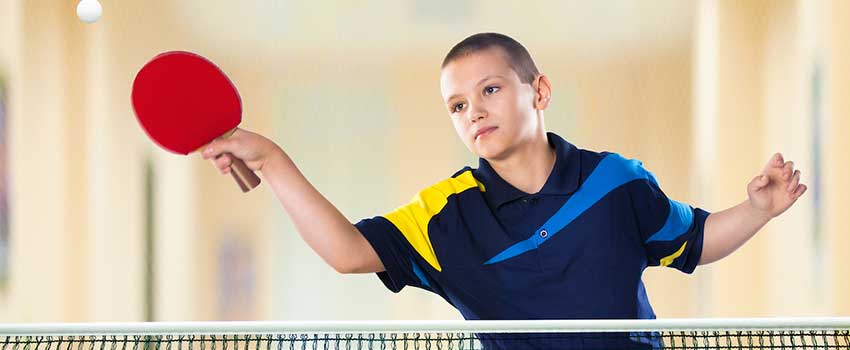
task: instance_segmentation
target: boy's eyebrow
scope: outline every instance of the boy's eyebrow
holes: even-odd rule
[[[487,76],[486,76],[477,82],[475,86],[477,86],[489,79],[494,78],[500,78],[504,79],[504,77],[500,75],[489,75]],[[450,101],[455,98],[461,95],[462,94],[453,94],[455,95],[451,95],[446,101]]]

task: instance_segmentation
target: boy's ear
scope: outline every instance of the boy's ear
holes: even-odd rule
[[[548,79],[545,75],[541,74],[536,76],[532,84],[535,92],[534,108],[538,110],[545,110],[548,106],[551,100],[551,87],[550,83]]]

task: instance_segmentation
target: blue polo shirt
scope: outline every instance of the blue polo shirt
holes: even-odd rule
[[[420,191],[410,202],[385,215],[362,220],[355,225],[374,248],[387,271],[377,274],[387,288],[397,293],[405,286],[421,288],[439,295],[456,308],[467,319],[647,319],[655,317],[641,279],[642,272],[648,266],[668,266],[690,274],[695,268],[701,255],[704,223],[710,213],[670,199],[664,194],[655,178],[639,161],[627,159],[615,153],[595,152],[577,148],[557,135],[549,132],[548,140],[556,155],[555,165],[543,188],[536,194],[524,193],[503,180],[484,159],[480,159],[478,169],[465,167],[449,178]]]

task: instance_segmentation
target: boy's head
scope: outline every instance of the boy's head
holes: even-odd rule
[[[529,53],[520,43],[505,35],[494,33],[479,33],[466,38],[451,49],[443,61],[441,75],[441,93],[458,135],[472,153],[489,160],[498,160],[506,158],[523,145],[546,138],[542,112],[549,104],[551,89],[547,78],[539,72]]]

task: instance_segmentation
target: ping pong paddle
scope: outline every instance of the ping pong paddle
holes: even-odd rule
[[[183,51],[169,51],[157,55],[142,67],[134,79],[131,99],[135,114],[142,127],[152,140],[164,149],[174,153],[187,155],[196,151],[218,138],[227,138],[234,132],[241,121],[242,108],[241,99],[235,87],[225,74],[215,64],[203,57],[194,53]],[[226,152],[232,159],[231,174],[243,192],[247,192],[260,184],[260,178],[246,166],[243,161]]]

